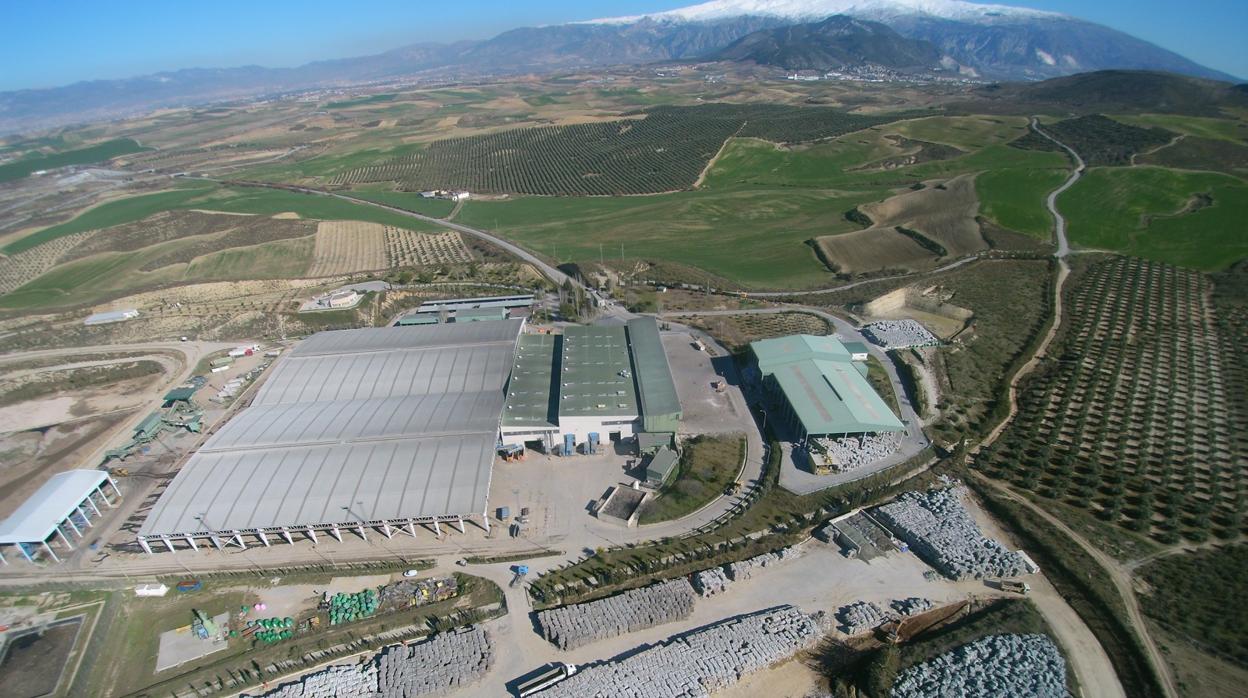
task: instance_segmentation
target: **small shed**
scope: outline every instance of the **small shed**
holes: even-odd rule
[[[651,454],[661,448],[665,447],[671,449],[674,445],[674,433],[670,432],[643,432],[636,433],[637,446],[639,455]]]
[[[196,391],[195,387],[187,386],[182,386],[173,389],[166,393],[163,399],[166,406],[172,405],[173,403],[190,401],[193,397]]]
[[[676,466],[679,460],[679,454],[665,446],[659,448],[651,457],[646,466],[646,484],[652,487],[658,488],[664,485],[677,470]]]
[[[843,342],[844,347],[850,354],[851,361],[867,361],[869,356],[868,347],[864,342]]]

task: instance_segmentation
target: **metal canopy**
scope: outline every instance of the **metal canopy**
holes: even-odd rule
[[[53,476],[21,505],[12,515],[0,524],[0,544],[35,543],[44,541],[53,534],[60,523],[71,516],[89,495],[107,481],[107,473],[99,470],[70,470]]]
[[[283,358],[252,403],[203,445],[172,481],[140,529],[140,537],[270,528],[335,525],[479,514],[484,513],[506,381],[522,320],[503,322],[337,331],[315,334]]]

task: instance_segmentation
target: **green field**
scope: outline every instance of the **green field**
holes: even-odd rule
[[[361,189],[352,191],[351,194],[359,198],[377,202],[416,212],[430,217],[444,218],[449,215],[455,206],[455,202],[445,199],[431,199],[422,197],[419,193]]]
[[[1155,167],[1094,168],[1057,200],[1060,210],[1069,220],[1069,233],[1072,243],[1085,247],[1107,250],[1203,270],[1220,270],[1248,255],[1248,237],[1243,234],[1244,222],[1248,217],[1248,184],[1236,178],[1214,173],[1184,172]],[[1198,194],[1210,197],[1212,202],[1197,201]]]
[[[390,92],[384,94],[378,94],[340,101],[332,102],[325,105],[325,109],[341,109],[358,106],[382,103],[393,101],[398,95]]]
[[[1243,143],[1248,142],[1248,123],[1236,120],[1204,117],[1158,114],[1143,114],[1141,115],[1113,115],[1114,119],[1128,124],[1145,127],[1157,127],[1192,136]]]
[[[1041,239],[1050,239],[1053,228],[1053,220],[1045,205],[1046,196],[1061,184],[1068,175],[1065,171],[1049,169],[1031,169],[1004,168],[982,172],[976,179],[976,186],[980,201],[980,213],[1005,228],[1028,234]]]
[[[149,150],[132,139],[126,138],[108,141],[84,148],[22,159],[0,166],[0,182],[14,181],[25,177],[36,171],[53,169],[73,165],[91,164],[105,161],[124,155]]]
[[[96,207],[65,223],[47,228],[13,242],[3,248],[4,253],[13,254],[65,235],[132,222],[162,211],[193,208],[238,213],[270,215],[286,212],[294,212],[305,218],[324,220],[354,220],[369,221],[419,231],[434,230],[438,227],[416,219],[363,204],[358,204],[330,197],[262,188],[222,187],[209,184],[195,188],[179,189],[114,201]]]

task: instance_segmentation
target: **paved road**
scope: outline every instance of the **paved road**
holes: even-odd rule
[[[863,285],[885,281],[917,277],[944,272],[980,259],[984,255],[974,254],[957,260],[951,263],[926,271],[865,279],[833,287],[795,291],[784,291],[750,292],[746,295],[751,298],[772,298],[796,296],[807,296],[847,290]]]

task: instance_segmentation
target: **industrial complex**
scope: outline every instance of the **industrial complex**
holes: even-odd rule
[[[196,548],[198,540],[217,546],[259,544],[321,534],[340,539],[344,528],[366,537],[368,527],[390,536],[396,529],[415,535],[415,526],[452,522],[461,528],[467,518],[487,527],[486,502],[505,387],[523,319],[497,322],[333,331],[310,336],[280,361],[248,407],[218,431],[190,458],[158,501],[137,535],[146,551],[157,541],[172,551],[179,543]]]

